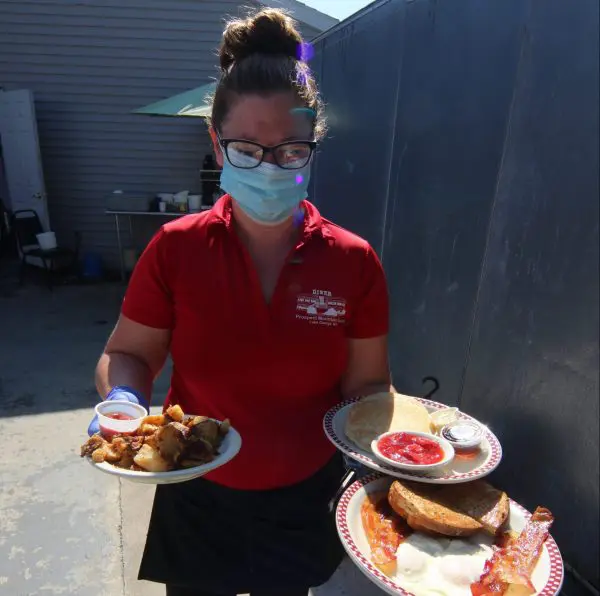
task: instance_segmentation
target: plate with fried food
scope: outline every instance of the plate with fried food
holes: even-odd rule
[[[185,415],[179,405],[173,405],[162,414],[142,417],[139,427],[133,433],[104,436],[96,434],[89,438],[81,448],[81,457],[85,457],[97,470],[136,482],[148,484],[168,484],[188,481],[201,476],[229,462],[240,450],[242,441],[240,435],[230,424],[228,420],[220,421],[203,416]]]
[[[344,492],[337,506],[336,525],[343,545],[352,560],[366,576],[386,593],[397,596],[502,596],[553,596],[559,593],[563,582],[564,570],[561,554],[549,531],[553,521],[552,512],[540,506],[532,515],[502,492],[482,480],[460,485],[434,485],[396,479],[374,473],[355,482]]]
[[[430,400],[394,393],[384,392],[342,402],[329,410],[323,420],[324,433],[334,445],[347,456],[375,471],[399,478],[434,484],[445,484],[464,483],[485,477],[497,468],[502,458],[502,448],[500,442],[491,430],[470,416],[458,410]],[[470,435],[463,449],[459,441],[451,443],[455,452],[454,457],[446,464],[430,471],[403,469],[385,462],[372,451],[372,443],[385,434],[391,432],[420,434],[429,434],[432,438],[439,437],[449,441],[460,437],[461,431],[478,434],[476,441]]]

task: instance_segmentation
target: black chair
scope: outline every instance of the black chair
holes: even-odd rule
[[[22,285],[28,263],[28,259],[36,258],[40,259],[46,272],[48,287],[53,289],[54,274],[60,271],[65,271],[77,272],[80,241],[80,236],[76,232],[75,249],[57,246],[57,247],[46,251],[40,247],[36,235],[45,232],[37,213],[33,210],[19,210],[12,213],[11,226],[16,239],[17,247],[21,260],[19,280]]]

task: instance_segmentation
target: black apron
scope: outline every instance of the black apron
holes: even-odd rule
[[[336,531],[334,515],[329,507],[344,473],[343,458],[337,453],[325,467],[303,482],[287,487],[264,491],[235,490],[212,483],[202,478],[183,483],[157,486],[146,544],[138,579],[222,593],[245,593],[263,589],[284,593],[286,588],[309,588],[326,583],[345,556]]]

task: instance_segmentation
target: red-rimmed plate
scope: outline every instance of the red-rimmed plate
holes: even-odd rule
[[[376,471],[399,478],[427,483],[444,484],[460,483],[472,481],[486,476],[496,469],[502,460],[502,448],[499,441],[492,431],[473,418],[459,411],[459,418],[475,422],[483,428],[484,434],[479,453],[472,459],[464,459],[456,457],[449,465],[434,473],[413,472],[399,469],[386,464],[375,457],[373,453],[363,450],[347,438],[344,431],[349,410],[352,405],[361,398],[357,398],[340,403],[329,410],[324,417],[323,424],[326,435],[335,446],[347,456]],[[416,398],[430,413],[449,407],[437,402],[421,398]]]
[[[361,521],[361,506],[368,493],[387,490],[393,479],[379,474],[373,474],[351,484],[343,494],[337,506],[336,521],[338,531],[342,544],[352,560],[369,579],[388,594],[395,596],[414,596],[413,592],[408,591],[396,580],[385,575],[370,562],[370,551]],[[562,558],[556,542],[549,535],[531,580],[537,589],[536,596],[554,596],[560,593],[564,576],[564,570]],[[511,499],[510,508],[510,529],[518,532],[522,530],[531,514]]]

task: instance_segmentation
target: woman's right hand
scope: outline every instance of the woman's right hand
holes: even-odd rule
[[[100,395],[106,395],[106,400],[124,400],[141,405],[149,411],[149,399],[151,395],[154,378],[159,374],[168,354],[170,339],[170,330],[148,327],[121,315],[100,359],[96,369],[96,386]],[[99,431],[96,415],[89,425],[88,432],[90,436]]]
[[[107,401],[128,401],[142,406],[149,412],[150,404],[141,394],[131,387],[123,386],[117,386],[111,390],[105,399]],[[100,432],[99,428],[98,417],[96,414],[88,426],[88,435],[91,436]]]

